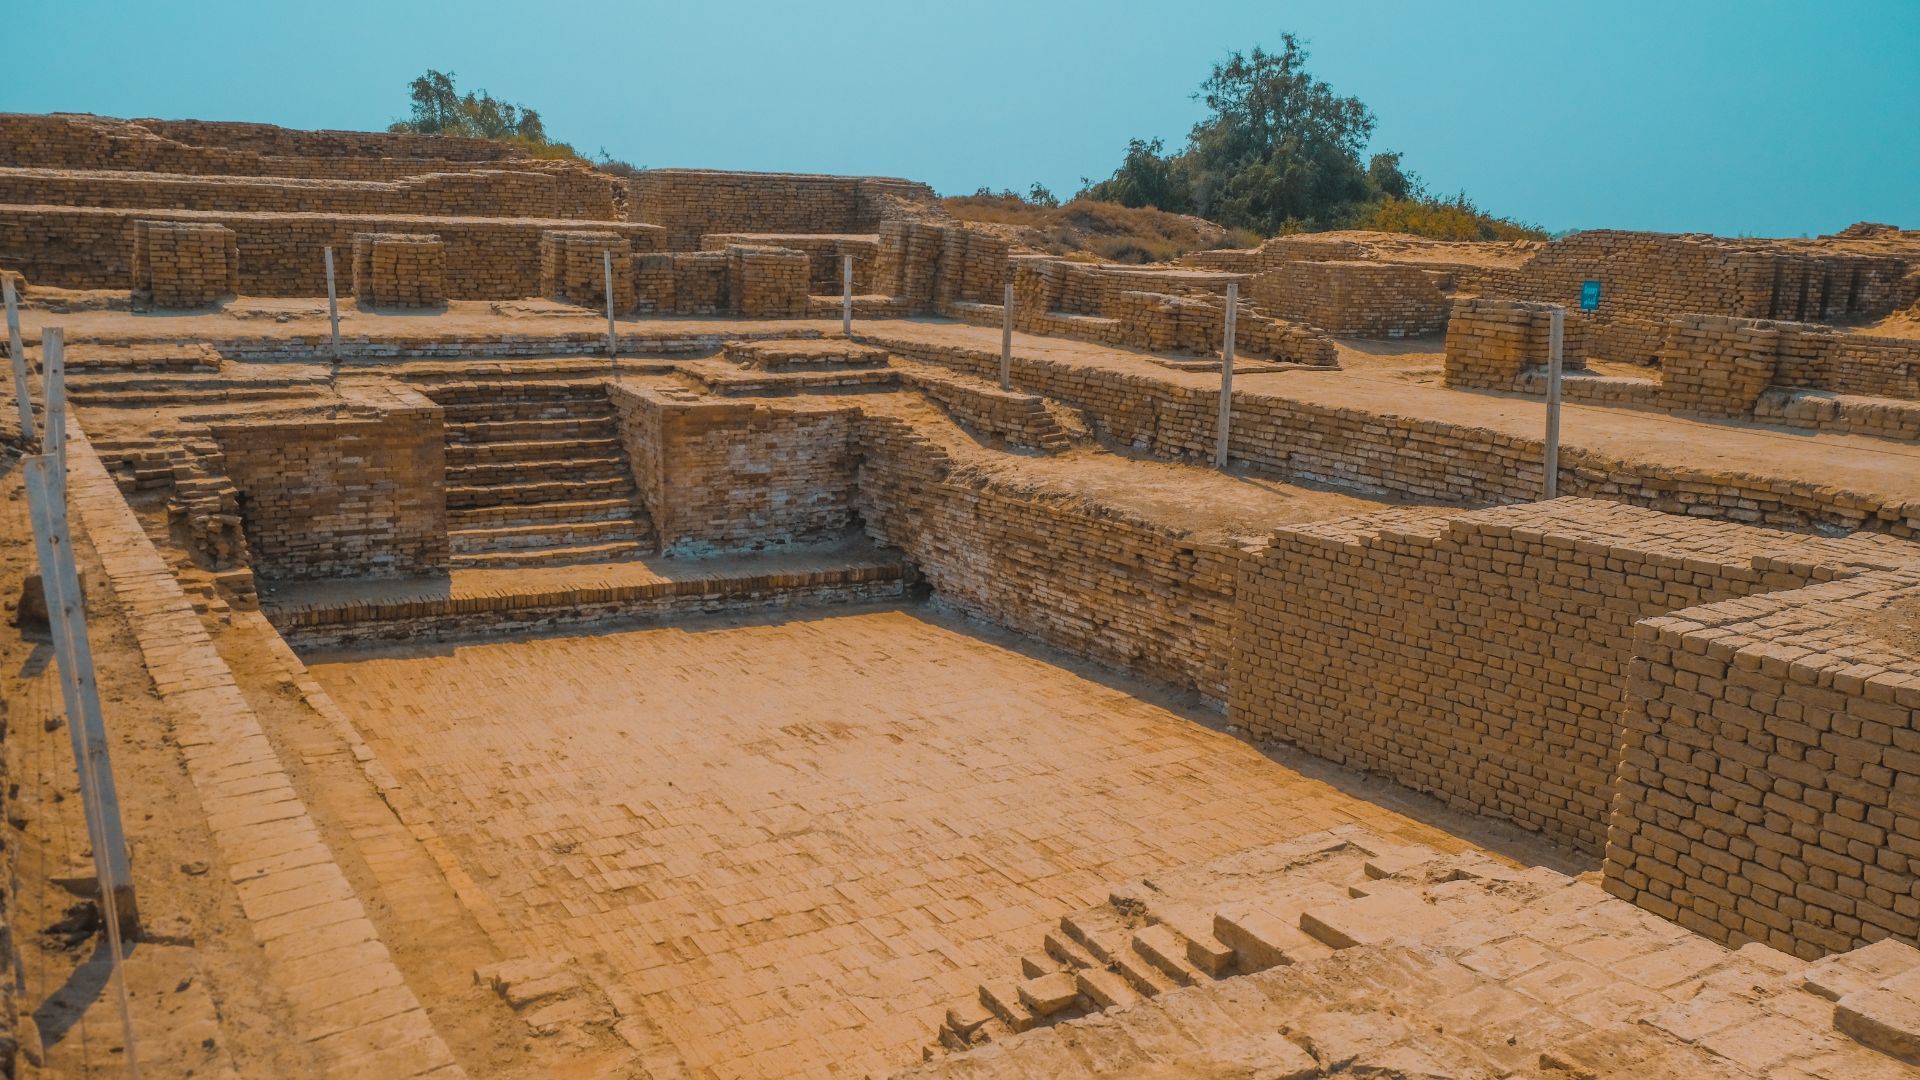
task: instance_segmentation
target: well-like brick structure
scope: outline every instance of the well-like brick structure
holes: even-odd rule
[[[136,220],[130,223],[133,294],[157,308],[199,308],[239,292],[239,252],[234,231],[213,223]]]
[[[427,234],[368,233],[355,235],[353,247],[353,293],[360,303],[371,306],[417,308],[443,306],[447,299],[445,246],[438,236]]]

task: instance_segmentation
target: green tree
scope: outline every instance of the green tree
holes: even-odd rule
[[[536,110],[494,98],[487,91],[460,93],[455,86],[455,73],[430,70],[409,83],[412,118],[391,124],[390,131],[422,134],[464,136],[523,143],[533,147],[561,146],[549,141],[541,116]]]
[[[1116,203],[1130,207],[1153,207],[1171,212],[1187,213],[1193,210],[1188,192],[1184,167],[1164,153],[1164,145],[1161,139],[1143,140],[1131,139],[1122,164],[1109,179],[1095,183],[1084,182],[1078,197]]]

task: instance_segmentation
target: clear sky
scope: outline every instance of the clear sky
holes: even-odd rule
[[[1605,0],[1456,0],[1452,2],[1247,0],[894,3],[561,0],[432,4],[346,0],[203,2],[3,0],[0,109],[260,121],[299,127],[378,128],[406,114],[406,82],[429,67],[457,72],[459,84],[540,109],[554,137],[640,165],[902,175],[951,194],[1043,182],[1061,195],[1114,169],[1130,136],[1161,136],[1177,146],[1201,110],[1190,94],[1228,50],[1276,44],[1284,30],[1308,39],[1315,74],[1369,104],[1378,118],[1374,149],[1397,149],[1434,190],[1466,190],[1483,208],[1558,230],[1599,226],[1757,235],[1822,234],[1864,218],[1920,228],[1920,0]]]

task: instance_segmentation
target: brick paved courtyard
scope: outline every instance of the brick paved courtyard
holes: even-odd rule
[[[1245,744],[1193,721],[1203,715],[1134,696],[1126,683],[929,609],[907,608],[724,623],[320,658],[312,669],[405,787],[437,816],[436,827],[499,916],[502,951],[570,956],[618,1002],[636,1003],[697,1075],[747,1076],[808,1071],[883,1072],[914,1061],[949,1005],[1009,962],[1063,913],[1103,900],[1113,883],[1350,821],[1457,851],[1461,841],[1275,764]]]

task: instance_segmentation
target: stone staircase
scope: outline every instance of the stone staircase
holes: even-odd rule
[[[447,501],[452,561],[455,568],[539,566],[633,558],[652,550],[654,539],[650,523],[640,505],[631,469],[604,387],[596,381],[489,384],[479,399],[442,402],[446,421]]]
[[[203,406],[247,402],[286,402],[304,399],[320,400],[330,391],[325,374],[261,375],[241,376],[192,372],[74,372],[69,373],[67,391],[71,404],[93,408],[155,408]]]

